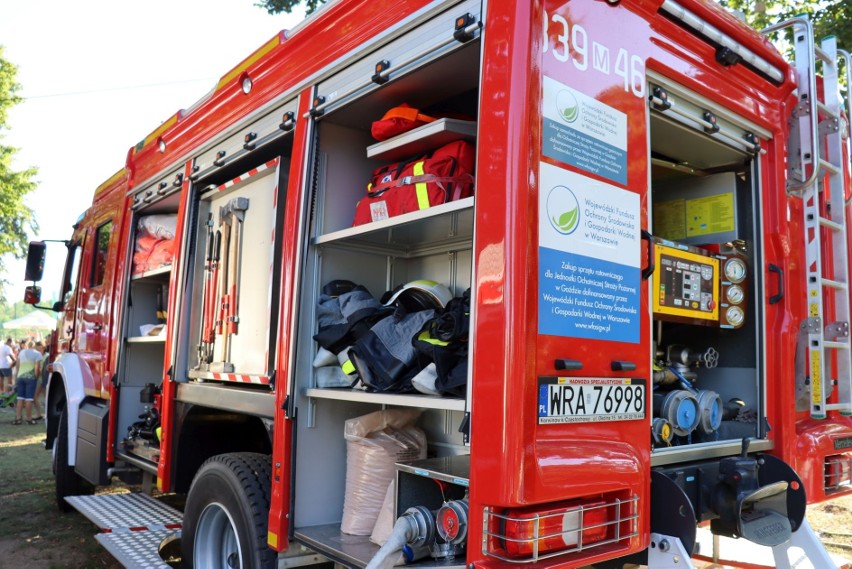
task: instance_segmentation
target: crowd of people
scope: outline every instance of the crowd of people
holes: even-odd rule
[[[41,399],[45,386],[48,357],[48,342],[28,338],[22,339],[16,344],[11,337],[7,337],[4,344],[0,344],[0,390],[2,394],[0,401],[7,406],[15,405],[15,418],[12,423],[16,425],[28,424],[34,425],[43,420],[43,413]]]

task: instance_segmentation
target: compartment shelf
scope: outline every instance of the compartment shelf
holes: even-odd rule
[[[340,524],[327,524],[317,526],[297,528],[295,532],[295,539],[300,542],[328,556],[332,559],[342,561],[347,565],[355,567],[365,567],[379,550],[379,546],[372,543],[369,536],[357,536],[343,533],[340,529]],[[452,559],[446,558],[438,560],[430,558],[411,564],[406,567],[424,568],[439,567],[445,569],[464,569],[464,555]]]
[[[476,140],[477,125],[476,121],[467,121],[447,118],[443,118],[422,126],[389,139],[367,147],[367,157],[370,158],[391,161],[415,156],[437,148],[455,140],[465,140],[472,141]]]
[[[166,339],[165,335],[160,336],[139,336],[129,337],[126,339],[128,343],[164,343]]]
[[[370,403],[378,405],[386,405],[455,411],[464,411],[466,402],[464,399],[443,397],[420,394],[405,394],[377,393],[351,389],[327,388],[308,388],[305,392],[305,396],[317,399],[324,399]]]
[[[314,245],[332,245],[381,252],[392,251],[404,256],[415,252],[438,248],[450,250],[455,246],[470,246],[472,241],[474,196],[405,214],[388,219],[345,229],[322,235],[314,239]]]
[[[137,274],[131,275],[131,280],[135,281],[143,279],[153,279],[156,277],[162,277],[154,280],[167,282],[172,269],[171,265],[164,266]]]

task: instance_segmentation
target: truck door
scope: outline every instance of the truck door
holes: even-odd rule
[[[70,243],[68,249],[61,290],[61,297],[59,301],[62,310],[61,323],[58,329],[57,348],[57,353],[63,353],[71,351],[74,337],[78,282],[80,265],[82,253],[82,242],[84,233],[78,230]]]
[[[94,390],[90,395],[100,395],[104,377],[107,372],[107,359],[109,324],[108,313],[111,287],[106,276],[113,273],[109,268],[109,264],[113,229],[113,220],[104,218],[87,235],[83,246],[85,262],[79,279],[80,285],[77,301],[77,311],[79,315],[78,332],[74,342],[77,354],[86,362],[91,373],[92,384],[84,378],[87,391]]]

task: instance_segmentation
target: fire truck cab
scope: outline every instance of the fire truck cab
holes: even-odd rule
[[[338,0],[269,41],[223,76],[213,91],[157,128],[129,151],[125,166],[99,188],[69,239],[48,392],[47,447],[53,451],[58,506],[78,508],[108,532],[97,538],[127,565],[141,539],[156,545],[180,531],[184,566],[272,567],[327,562],[370,568],[397,561],[466,567],[544,566],[690,566],[699,523],[720,535],[771,546],[778,567],[799,547],[816,567],[832,563],[804,518],[806,505],[852,491],[852,363],[849,336],[849,114],[839,90],[850,59],[831,37],[817,44],[809,21],[801,17],[764,32],[791,33],[794,57],[789,63],[767,39],[708,0],[396,1]],[[383,546],[343,530],[352,500],[350,423],[372,412],[416,411],[416,427],[426,439],[419,459],[398,461],[381,491],[393,525]],[[390,293],[407,284],[427,297],[437,317],[449,312],[446,291],[465,324],[462,383],[432,394],[375,381],[381,353],[394,362],[416,339],[393,328],[381,333],[375,314],[420,315]],[[342,299],[356,288],[374,299],[372,319],[350,353],[321,344],[330,305],[341,308],[346,335],[356,332]],[[464,183],[459,172],[437,175],[424,170],[439,148],[459,140],[473,149],[472,192],[456,196],[448,188]],[[181,512],[136,494],[126,499],[87,495],[116,478],[186,498]],[[404,103],[423,124],[381,141],[371,134],[373,123]],[[376,174],[411,193],[412,209],[397,214],[392,192],[374,196]],[[127,518],[106,520],[97,501],[110,500]],[[353,224],[357,208],[366,208],[370,222]],[[44,248],[33,246],[30,263],[44,262]],[[147,508],[164,514],[141,522]]]

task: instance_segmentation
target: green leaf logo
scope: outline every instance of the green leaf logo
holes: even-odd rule
[[[559,117],[567,123],[571,123],[577,120],[580,114],[580,105],[578,100],[570,90],[565,89],[557,93],[555,100],[556,109]]]
[[[582,213],[580,203],[572,190],[565,186],[559,185],[554,187],[549,191],[545,205],[546,211],[546,216],[542,219],[547,219],[549,223],[555,231],[562,235],[569,235],[575,232],[581,224]]]
[[[564,119],[568,122],[573,122],[577,118],[579,111],[578,106],[573,106],[561,110]]]
[[[556,217],[554,215],[553,221],[555,225],[565,233],[571,233],[577,224],[579,219],[579,208],[574,208]]]

